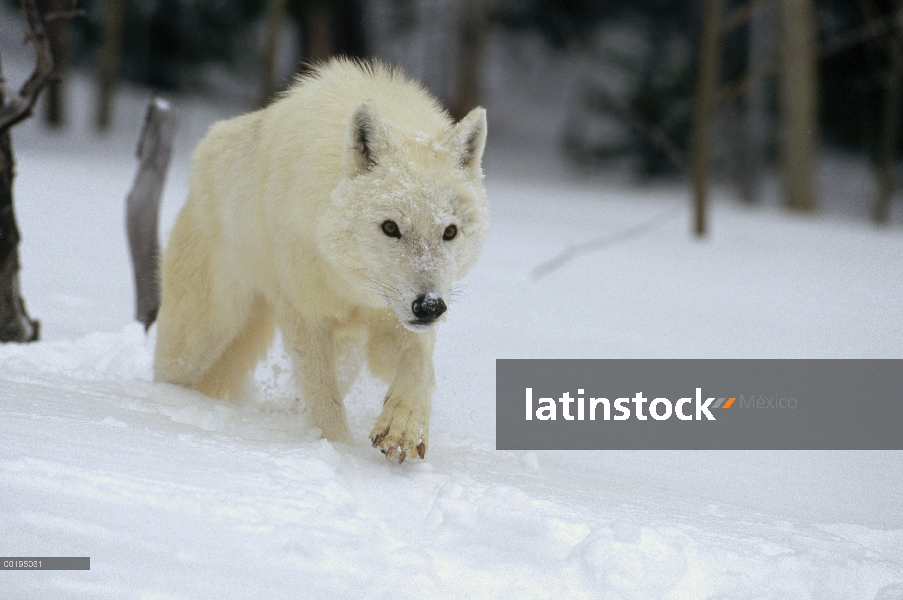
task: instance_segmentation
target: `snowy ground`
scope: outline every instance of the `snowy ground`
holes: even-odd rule
[[[142,93],[128,92],[117,110],[117,135],[98,139],[87,126],[91,98],[83,81],[74,89],[75,123],[63,136],[48,134],[34,121],[16,128],[18,218],[22,234],[23,289],[30,313],[42,321],[44,342],[0,347],[0,550],[3,556],[91,556],[90,572],[0,572],[3,598],[383,598],[826,599],[901,600],[903,590],[903,452],[602,452],[564,453],[494,451],[495,358],[665,358],[670,357],[901,358],[903,230],[826,216],[792,217],[770,209],[748,211],[722,200],[712,214],[713,235],[702,243],[689,238],[685,191],[677,187],[644,188],[544,174],[544,157],[490,148],[486,166],[494,223],[484,254],[439,332],[431,447],[426,462],[388,463],[365,440],[385,390],[365,375],[347,400],[355,443],[350,447],[319,441],[296,403],[285,357],[278,345],[258,371],[261,392],[243,405],[230,405],[150,380],[153,342],[132,319],[132,286],[123,228],[124,200],[135,170],[134,147],[140,125]],[[163,207],[163,228],[167,230],[184,197],[189,154],[208,124],[231,110],[182,100],[178,144]],[[634,239],[576,257],[538,279],[535,270],[570,246],[609,236],[659,216],[658,225]]]

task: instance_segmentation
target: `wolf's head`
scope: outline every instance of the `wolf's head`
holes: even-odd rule
[[[432,136],[382,119],[372,101],[363,101],[354,108],[348,122],[344,147],[343,174],[317,227],[318,241],[336,270],[361,294],[361,301],[372,306],[390,306],[406,329],[417,331],[431,327],[447,309],[451,285],[475,263],[488,231],[489,217],[488,204],[482,182],[481,162],[486,138],[486,117],[483,108],[476,108],[461,121]]]

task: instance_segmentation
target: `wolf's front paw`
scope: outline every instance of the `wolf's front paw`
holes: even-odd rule
[[[377,420],[376,424],[370,436],[374,447],[379,448],[389,460],[397,456],[399,463],[403,462],[406,458],[415,454],[423,459],[425,455],[427,445],[428,427],[425,417],[404,406],[397,406],[392,410],[387,406]]]

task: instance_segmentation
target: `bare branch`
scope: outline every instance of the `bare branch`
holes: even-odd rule
[[[771,0],[749,0],[748,2],[730,12],[720,23],[720,34],[724,35],[743,25],[747,22],[761,9],[765,7],[773,1]]]
[[[760,83],[767,78],[776,75],[779,71],[779,65],[778,61],[773,61],[764,65],[758,69],[747,74],[738,80],[725,85],[720,89],[716,104],[721,105],[745,95],[749,89]]]
[[[888,33],[903,22],[903,10],[898,10],[886,16],[870,20],[860,27],[848,32],[833,36],[821,44],[819,50],[819,57],[831,56]]]
[[[903,27],[903,9],[885,17],[871,19],[862,26],[851,31],[836,35],[822,42],[817,49],[818,58],[825,58],[850,49],[856,46],[893,33],[895,29]],[[749,73],[735,81],[723,86],[719,92],[718,104],[722,104],[735,99],[746,93],[749,89],[769,77],[776,75],[780,69],[780,61],[776,60],[766,64],[757,70]]]
[[[59,20],[66,20],[78,17],[85,16],[86,12],[82,10],[78,10],[73,8],[73,9],[65,11],[56,11],[44,15],[44,20],[45,24],[52,21]]]
[[[593,92],[596,99],[607,105],[612,110],[618,114],[630,125],[636,129],[642,134],[654,145],[667,156],[670,161],[681,170],[687,171],[686,161],[683,153],[669,137],[666,132],[640,115],[625,101],[603,87],[595,85]]]
[[[678,208],[655,215],[635,225],[601,237],[567,246],[556,256],[534,267],[530,273],[532,279],[537,280],[562,267],[574,258],[634,240],[650,233],[669,222],[673,220],[683,212],[683,208]]]
[[[23,120],[31,116],[33,108],[42,89],[52,78],[54,71],[54,66],[49,39],[46,34],[43,19],[38,10],[34,0],[22,0],[22,8],[29,25],[29,32],[26,39],[34,45],[36,53],[36,64],[33,73],[16,94],[11,95],[3,106],[0,106],[0,135]]]

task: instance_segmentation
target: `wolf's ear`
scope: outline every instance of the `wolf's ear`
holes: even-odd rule
[[[372,101],[366,100],[356,105],[353,110],[347,126],[345,147],[346,163],[350,175],[355,175],[372,169],[379,161],[379,155],[385,148],[385,132],[381,126],[379,117]]]
[[[486,111],[481,107],[476,107],[469,113],[446,134],[446,138],[461,167],[477,177],[481,172],[481,162],[485,146],[487,132]]]

